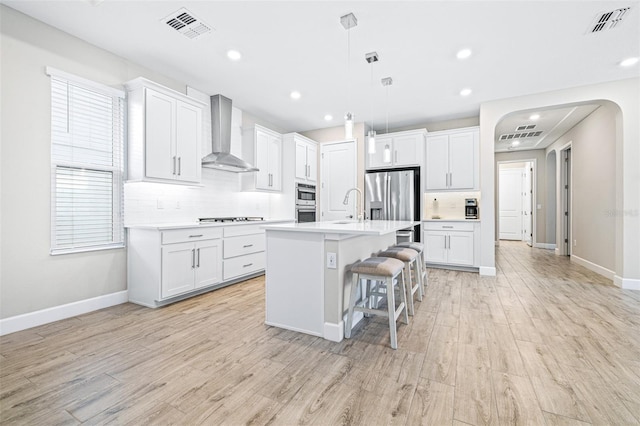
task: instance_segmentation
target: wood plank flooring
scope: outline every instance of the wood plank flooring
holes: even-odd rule
[[[640,293],[618,289],[611,282],[546,250],[532,249],[521,243],[503,241],[497,251],[497,277],[480,277],[476,274],[430,269],[428,290],[409,325],[399,323],[399,350],[391,350],[385,318],[372,318],[354,331],[352,339],[337,343],[264,325],[264,277],[257,278],[156,310],[125,304],[6,336],[0,337],[0,421],[3,425],[146,424],[247,424],[470,425],[493,424],[567,425],[640,423]]]

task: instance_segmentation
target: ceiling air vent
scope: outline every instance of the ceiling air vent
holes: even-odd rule
[[[608,29],[612,29],[616,27],[622,20],[625,15],[630,9],[630,6],[625,8],[621,8],[611,11],[598,14],[589,28],[589,33],[597,33]]]
[[[186,9],[182,8],[161,20],[167,25],[180,33],[190,39],[195,39],[212,31],[212,28],[201,20],[197,18]]]
[[[533,132],[528,132],[516,133],[504,134],[500,135],[499,140],[502,141],[506,141],[514,139],[522,139],[526,138],[537,137],[541,135],[543,131],[537,131]],[[530,127],[528,126],[524,126],[525,127]],[[523,127],[523,126],[519,126],[519,127]]]
[[[536,126],[535,124],[531,124],[529,125],[521,125],[516,128],[516,132],[520,132],[521,131],[534,129]]]

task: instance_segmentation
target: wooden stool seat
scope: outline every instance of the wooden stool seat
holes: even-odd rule
[[[345,326],[345,337],[350,339],[353,323],[353,314],[355,310],[369,315],[388,316],[390,333],[390,344],[393,349],[397,349],[397,335],[396,322],[399,316],[404,312],[404,321],[408,323],[405,281],[404,275],[405,263],[391,257],[371,257],[353,265],[351,269],[353,276],[350,295],[347,320]],[[374,298],[387,297],[387,309],[374,309],[372,302]],[[396,282],[399,287],[400,303],[396,309],[396,305],[394,289]],[[361,294],[361,298],[356,300],[358,290],[360,286],[361,280],[366,280],[365,289]],[[377,282],[384,282],[386,289],[385,293],[378,291]]]
[[[423,287],[427,288],[428,282],[428,278],[427,274],[425,261],[424,256],[424,244],[417,242],[403,242],[395,245],[395,247],[403,247],[410,248],[416,251],[420,254],[420,268],[422,272],[422,277]]]

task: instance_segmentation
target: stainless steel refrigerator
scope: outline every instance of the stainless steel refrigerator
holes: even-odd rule
[[[420,180],[419,168],[415,168],[380,170],[367,171],[365,175],[365,211],[370,220],[398,220],[421,221]],[[420,224],[410,229],[398,231],[398,241],[420,241]]]

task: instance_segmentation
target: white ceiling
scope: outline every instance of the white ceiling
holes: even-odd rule
[[[620,1],[405,1],[255,1],[51,1],[0,0],[4,4],[112,52],[210,94],[220,93],[234,100],[234,105],[288,131],[301,131],[339,125],[347,108],[354,112],[357,121],[370,121],[373,109],[375,130],[384,130],[387,108],[390,129],[450,119],[477,116],[481,102],[558,89],[639,76],[639,65],[622,69],[616,64],[626,57],[639,56],[640,25],[638,0]],[[161,22],[162,18],[183,7],[216,30],[193,41],[184,37]],[[615,28],[590,35],[588,29],[598,13],[631,6],[623,22]],[[357,16],[358,26],[350,30],[351,46],[350,84],[347,80],[347,32],[340,24],[340,16],[350,12]],[[371,67],[364,58],[369,51],[377,51],[381,60],[372,67],[375,83],[371,86]],[[379,79],[388,76],[393,78],[388,104]],[[227,49],[237,49],[244,56],[238,63],[226,58]],[[460,48],[472,48],[473,56],[463,61],[455,58]],[[466,86],[474,90],[469,97],[460,97],[459,91]],[[294,101],[288,96],[293,89],[302,93],[301,99]],[[326,113],[334,116],[332,123],[323,119]]]

